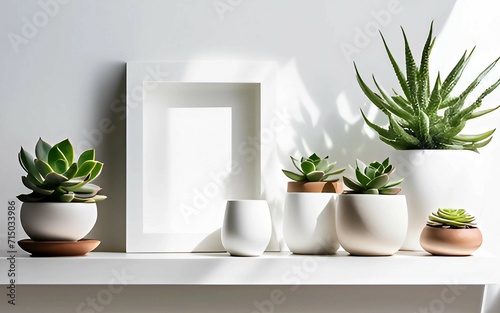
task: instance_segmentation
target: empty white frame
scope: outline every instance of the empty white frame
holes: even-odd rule
[[[143,62],[127,63],[127,252],[183,252],[224,251],[219,239],[226,199],[263,199],[263,185],[268,184],[262,172],[275,149],[274,143],[266,138],[266,145],[261,144],[262,129],[269,129],[276,99],[276,72],[274,63],[258,62]]]

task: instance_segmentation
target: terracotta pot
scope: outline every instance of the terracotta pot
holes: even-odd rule
[[[420,244],[424,250],[434,255],[463,256],[469,256],[481,246],[482,242],[482,234],[478,228],[462,229],[442,228],[425,226],[420,237]]]
[[[325,193],[337,193],[339,194],[343,192],[343,183],[339,180],[340,181],[328,182],[289,182],[288,185],[287,192],[304,192]]]

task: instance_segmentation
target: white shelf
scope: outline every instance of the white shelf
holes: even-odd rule
[[[152,254],[110,253],[96,252],[83,257],[33,258],[19,255],[16,259],[16,285],[102,285],[122,283],[132,285],[327,285],[483,285],[500,283],[500,272],[496,270],[500,258],[489,255],[479,255],[468,257],[434,257],[422,252],[400,252],[390,257],[356,257],[340,251],[336,256],[306,256],[292,255],[288,252],[265,253],[262,257],[232,257],[225,253],[164,253]],[[6,257],[0,258],[1,284],[8,284],[7,272],[9,263]]]

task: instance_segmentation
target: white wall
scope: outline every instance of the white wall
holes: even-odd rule
[[[100,205],[98,222],[90,237],[102,239],[100,251],[123,251],[125,247],[125,63],[130,61],[249,60],[275,61],[278,66],[278,110],[285,113],[285,127],[277,133],[279,158],[284,168],[289,166],[288,155],[303,155],[314,151],[338,160],[344,166],[358,157],[368,160],[385,157],[390,149],[379,142],[359,118],[358,107],[365,107],[379,123],[385,119],[371,107],[354,80],[352,61],[356,61],[365,76],[375,72],[379,81],[386,85],[396,84],[376,30],[381,29],[398,57],[402,57],[402,44],[399,26],[403,25],[415,48],[422,46],[430,21],[435,20],[435,33],[438,38],[431,67],[438,65],[443,72],[449,71],[464,50],[477,45],[475,55],[465,76],[467,82],[500,53],[500,43],[497,39],[500,26],[496,1],[443,1],[379,0],[375,1],[223,0],[146,1],[132,0],[25,0],[0,2],[0,150],[0,176],[3,180],[0,196],[3,203],[25,191],[20,181],[22,170],[17,164],[16,155],[21,145],[31,150],[40,135],[51,143],[69,137],[79,147],[90,144],[97,148],[97,157],[106,164],[99,181],[109,199]],[[492,179],[485,192],[485,206],[481,218],[485,241],[483,250],[498,253],[497,241],[500,231],[493,223],[500,217],[493,198],[495,187]],[[489,179],[500,175],[498,167],[490,166],[500,149],[500,141],[496,138],[483,152]],[[483,124],[498,125],[498,112],[471,127],[483,130]],[[485,106],[492,106],[500,100],[500,91],[485,101]],[[487,303],[496,303],[493,290]],[[272,173],[279,176],[285,189],[285,178],[279,173]],[[456,182],[465,187],[475,182]],[[6,236],[2,231],[0,245]],[[0,216],[3,228],[5,216]]]

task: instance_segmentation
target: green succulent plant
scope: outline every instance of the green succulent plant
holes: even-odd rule
[[[432,227],[453,228],[477,228],[477,224],[475,222],[475,217],[467,213],[465,209],[455,209],[448,208],[444,209],[439,209],[435,214],[434,212],[430,215],[428,220],[427,225]]]
[[[101,189],[99,186],[89,183],[99,176],[103,167],[103,163],[95,161],[95,150],[91,149],[84,152],[79,156],[76,162],[74,162],[75,153],[71,142],[67,139],[60,142],[53,146],[50,145],[40,138],[37,143],[35,149],[36,159],[28,152],[21,147],[21,149],[18,155],[20,165],[26,171],[27,175],[22,177],[22,181],[25,186],[33,191],[32,193],[19,195],[18,199],[23,202],[81,202],[92,203],[106,199],[106,196],[98,195]]]
[[[376,161],[369,164],[368,166],[360,160],[356,160],[356,167],[355,171],[356,179],[352,179],[345,176],[343,178],[344,184],[352,190],[344,191],[344,193],[365,194],[372,194],[393,195],[397,194],[402,190],[399,188],[393,188],[401,183],[404,179],[401,179],[390,183],[390,176],[396,168],[389,163],[389,158],[387,158],[381,163]]]
[[[498,109],[500,105],[489,109],[476,111],[482,104],[484,98],[497,88],[500,83],[500,79],[487,88],[469,105],[465,105],[466,99],[479,85],[483,79],[493,68],[499,59],[495,60],[480,73],[460,94],[452,95],[452,91],[458,82],[473,53],[474,49],[469,53],[465,52],[443,82],[439,71],[432,87],[429,72],[429,58],[436,39],[432,37],[433,22],[431,23],[430,30],[422,52],[420,66],[417,67],[405,33],[402,27],[405,46],[405,61],[406,75],[400,68],[387,45],[384,36],[380,33],[386,51],[402,90],[402,94],[398,94],[393,88],[394,95],[389,95],[379,84],[373,75],[373,80],[378,92],[371,90],[360,75],[356,64],[354,64],[358,83],[364,93],[372,103],[378,107],[389,119],[389,128],[383,128],[368,120],[363,111],[361,113],[365,121],[372,129],[378,133],[380,140],[396,149],[404,150],[409,149],[452,149],[459,150],[464,149],[476,151],[490,142],[495,129],[490,130],[480,134],[466,135],[461,133],[466,125],[467,121],[484,115]]]
[[[329,163],[328,156],[322,159],[315,153],[314,153],[307,158],[301,157],[300,161],[292,156],[290,156],[293,164],[300,173],[296,173],[286,170],[282,170],[285,175],[289,178],[295,181],[307,181],[311,182],[330,181],[336,181],[339,179],[333,179],[330,177],[341,173],[346,169],[344,168],[333,170],[337,162]]]

